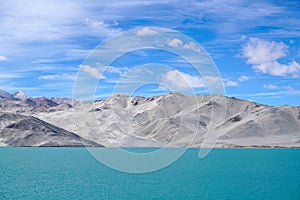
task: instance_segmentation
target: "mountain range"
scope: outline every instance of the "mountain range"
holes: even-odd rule
[[[133,97],[120,94],[107,99],[90,102],[82,102],[67,98],[49,98],[45,97],[31,98],[21,91],[11,94],[0,90],[0,146],[60,146],[121,147],[209,147],[213,146],[220,147],[300,147],[300,106],[270,106],[244,100],[218,95],[204,95],[190,96],[175,92],[159,96],[154,96],[149,98],[137,96]]]

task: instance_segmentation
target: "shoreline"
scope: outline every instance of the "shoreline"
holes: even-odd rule
[[[166,148],[173,149],[177,148],[194,149],[295,149],[300,148],[300,146],[286,146],[274,145],[276,146],[268,145],[249,145],[245,146],[241,145],[226,145],[222,146],[216,145],[218,146],[206,146],[202,147],[200,146],[182,147],[178,146],[178,147],[173,146],[167,147],[139,147],[133,147],[135,146],[129,147],[103,147],[79,146],[0,146],[0,148],[101,148],[110,149],[119,148],[124,149],[128,148],[143,149],[151,149],[151,148],[155,149]]]

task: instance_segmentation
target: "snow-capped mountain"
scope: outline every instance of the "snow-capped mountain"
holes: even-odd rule
[[[17,98],[15,99],[26,100],[28,97],[26,93],[25,93],[21,90],[19,90],[19,91],[13,94],[12,97]]]

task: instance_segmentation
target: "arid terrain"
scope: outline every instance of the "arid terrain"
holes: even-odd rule
[[[290,106],[268,106],[244,100],[217,95],[208,96],[204,95],[190,96],[175,92],[169,94],[147,98],[143,97],[131,97],[123,95],[117,95],[107,99],[93,102],[81,102],[66,98],[49,98],[43,97],[31,98],[21,91],[11,95],[1,90],[0,95],[0,146],[94,146],[117,147],[209,147],[213,146],[220,147],[300,147],[300,107]]]

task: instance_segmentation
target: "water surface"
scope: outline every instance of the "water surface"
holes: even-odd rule
[[[170,166],[161,170],[145,174],[131,174],[119,172],[109,168],[98,162],[83,148],[0,148],[0,199],[300,199],[300,149],[215,149],[205,158],[201,160],[197,157],[199,149],[189,149],[180,159]]]

